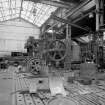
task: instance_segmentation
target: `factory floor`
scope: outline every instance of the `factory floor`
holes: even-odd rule
[[[58,104],[61,100],[61,104],[62,102],[64,103],[62,105],[105,105],[105,80],[104,82],[103,80],[104,84],[100,86],[93,85],[87,86],[89,85],[82,85],[78,83],[70,83],[66,84],[64,88],[68,94],[66,97],[61,97],[60,101],[59,102],[59,98],[55,97],[55,98],[51,95],[51,90],[50,92],[51,87],[49,87],[49,84],[48,78],[44,77],[36,77],[29,73],[19,72],[18,73],[18,69],[15,67],[9,67],[8,69],[4,71],[5,70],[0,70],[0,105],[60,105],[60,104]],[[31,84],[34,89],[37,85],[37,91],[36,94],[30,94],[30,88]],[[57,80],[55,86],[57,87],[58,85],[61,86],[57,81],[59,80]],[[50,83],[51,84],[55,81],[51,82]],[[35,84],[36,82],[38,84],[36,85]],[[51,86],[54,88],[53,86],[55,85]],[[52,99],[54,98],[54,100]]]
[[[0,105],[12,105],[12,94],[11,96],[12,90],[12,84],[13,86],[12,77],[12,70],[10,67],[9,69],[3,70],[0,69]]]

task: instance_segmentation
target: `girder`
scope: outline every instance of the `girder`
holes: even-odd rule
[[[68,8],[74,3],[67,3],[55,1],[47,0],[24,0],[27,1],[31,1],[37,3],[41,3],[53,6],[58,7],[64,8]]]
[[[89,30],[80,26],[73,23],[68,20],[58,17],[53,15],[52,18],[63,23],[65,23],[71,26],[74,26],[75,27],[83,30],[89,32]]]

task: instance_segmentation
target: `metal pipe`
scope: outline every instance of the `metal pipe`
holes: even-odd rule
[[[63,23],[65,23],[72,26],[76,27],[85,31],[89,32],[89,30],[87,30],[87,29],[82,27],[70,22],[69,20],[66,20],[59,17],[53,15],[52,18]]]
[[[69,3],[71,4],[62,2],[58,1],[60,2],[56,1],[44,0],[23,0],[26,1],[31,1],[37,3],[41,3],[53,6],[58,7],[64,8],[68,8],[74,3]]]
[[[84,18],[88,16],[89,14],[90,13],[95,13],[97,11],[95,10],[94,10],[84,15],[77,19],[72,22],[75,23]]]
[[[93,0],[89,0],[85,2],[80,5],[78,6],[80,7],[78,7],[74,9],[74,8],[68,12],[70,12],[72,13],[68,14],[61,18],[66,18],[71,15],[78,11],[80,9],[91,1]],[[50,30],[51,28],[52,30],[52,26],[53,27],[59,23],[56,23],[54,24],[45,31],[46,32]],[[71,11],[72,11],[73,12],[71,12]]]

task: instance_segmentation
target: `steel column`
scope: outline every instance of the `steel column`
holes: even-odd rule
[[[65,65],[64,63],[65,68],[64,66],[65,70],[70,71],[71,69],[71,25],[70,27],[67,23],[66,28],[66,37],[67,51],[67,55],[65,59]]]
[[[103,26],[104,24],[104,17],[103,19],[104,15],[104,0],[96,0],[96,31],[99,31],[100,30],[100,26]]]
[[[58,1],[60,2],[56,1],[46,0],[30,0],[30,1],[37,3],[41,3],[53,6],[57,7],[66,8],[71,8],[69,7],[73,5],[73,3],[66,3],[62,2]],[[29,1],[29,0],[25,0],[25,1]]]
[[[101,28],[102,27],[99,27],[104,25],[104,17],[103,19],[104,13],[103,14],[104,6],[104,0],[95,0],[96,6],[96,30],[97,34],[96,32],[97,36],[96,34],[97,38],[94,40],[98,40],[99,35],[101,38],[103,36],[100,36],[102,34],[99,34],[99,32]],[[96,54],[95,52],[96,58],[96,63],[99,64],[99,55],[98,57],[99,49],[99,43],[97,43],[96,46]]]

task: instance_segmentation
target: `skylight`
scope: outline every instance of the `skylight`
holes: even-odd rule
[[[1,22],[7,20],[15,18],[22,18],[30,22],[39,27],[50,17],[51,13],[55,11],[57,8],[57,7],[52,6],[40,3],[36,3],[29,1],[25,1],[23,0],[22,6],[21,4],[22,0],[0,0],[0,20]]]

